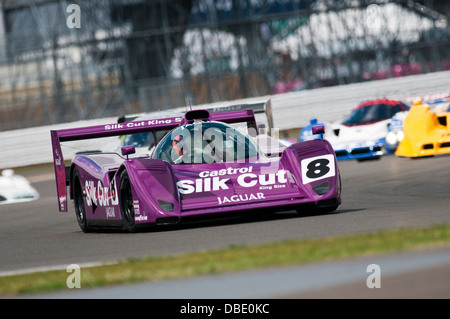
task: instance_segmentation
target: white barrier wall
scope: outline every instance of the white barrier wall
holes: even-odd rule
[[[383,80],[352,84],[262,97],[216,103],[211,104],[206,107],[215,107],[239,104],[261,102],[271,99],[274,126],[281,130],[303,127],[309,123],[309,119],[314,117],[321,121],[339,121],[355,107],[360,103],[366,100],[383,97],[397,99],[403,99],[430,94],[450,92],[450,71],[440,72]],[[50,130],[68,128],[115,123],[117,118],[113,117],[48,126],[0,132],[0,138],[2,149],[0,157],[0,169],[17,167],[52,162],[52,157],[50,135]],[[63,150],[66,159],[70,159],[76,151],[84,149],[98,149],[97,145],[98,141],[85,141],[75,142],[72,151]],[[199,105],[192,108],[204,108],[206,105]],[[184,111],[184,108],[177,108],[176,111]],[[154,116],[158,118],[158,111]]]

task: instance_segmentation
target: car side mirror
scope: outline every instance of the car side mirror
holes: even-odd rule
[[[324,134],[325,132],[325,130],[324,125],[315,125],[317,126],[312,126],[312,134],[315,135],[320,134]]]
[[[128,145],[130,146],[125,146],[121,147],[121,152],[123,156],[127,156],[127,160],[128,159],[128,155],[136,153],[135,152],[135,146],[133,145]]]

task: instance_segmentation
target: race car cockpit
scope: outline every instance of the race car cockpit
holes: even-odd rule
[[[174,129],[163,138],[153,152],[152,158],[159,159],[167,161],[171,164],[200,164],[225,162],[245,160],[257,156],[259,152],[258,147],[254,140],[233,126],[219,122],[211,121],[199,121],[192,123],[183,125]]]

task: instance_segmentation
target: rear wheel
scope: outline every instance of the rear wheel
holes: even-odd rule
[[[73,189],[74,201],[75,212],[78,224],[82,231],[86,233],[90,231],[90,230],[87,224],[85,208],[84,203],[84,198],[82,188],[81,186],[81,182],[78,171],[75,169],[73,185],[72,184]]]
[[[120,176],[119,191],[119,196],[120,208],[122,219],[123,224],[126,229],[131,232],[135,232],[136,228],[134,210],[130,179],[126,170],[123,170]]]

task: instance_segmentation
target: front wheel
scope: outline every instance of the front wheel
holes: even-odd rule
[[[123,224],[126,229],[131,232],[135,232],[136,228],[134,210],[130,179],[126,170],[123,170],[120,176],[119,191],[119,196],[120,208],[122,219]]]

